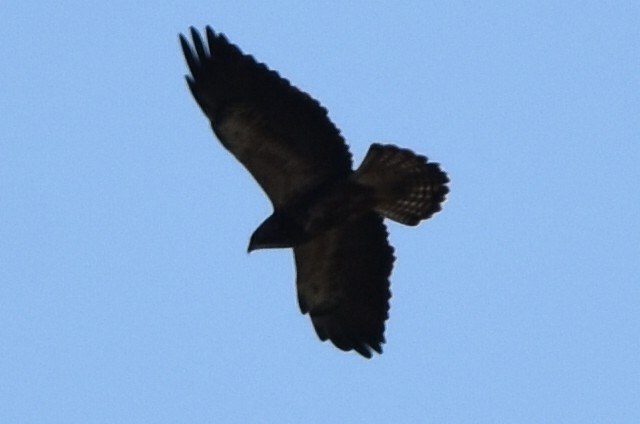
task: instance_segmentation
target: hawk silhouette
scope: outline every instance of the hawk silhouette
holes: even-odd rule
[[[330,341],[344,352],[353,350],[370,359],[373,351],[381,353],[390,299],[389,280],[394,260],[393,248],[388,244],[384,217],[412,227],[439,211],[447,193],[449,179],[436,163],[428,162],[426,157],[392,145],[373,144],[359,167],[353,171],[351,157],[344,139],[328,117],[327,110],[308,94],[291,85],[287,80],[246,54],[210,27],[206,27],[206,42],[192,26],[191,30],[192,46],[182,34],[180,41],[191,75],[185,77],[191,92],[208,119],[217,138],[246,168],[266,193],[273,204],[273,214],[258,227],[250,238],[248,251],[267,248],[292,248],[295,257],[298,300],[302,313],[308,314],[320,339]]]

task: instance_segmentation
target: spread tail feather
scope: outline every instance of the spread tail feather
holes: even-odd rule
[[[406,225],[416,226],[420,221],[428,218],[440,210],[448,190],[447,184],[450,180],[437,163],[429,163],[425,156],[417,155],[410,150],[391,145],[372,144],[361,165],[355,172],[353,178],[359,183],[372,189],[374,194],[375,210],[385,217]]]

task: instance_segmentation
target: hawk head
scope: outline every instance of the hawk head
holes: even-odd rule
[[[254,232],[251,237],[248,248],[249,253],[255,250],[271,248],[291,248],[300,243],[304,242],[309,237],[298,223],[297,220],[292,218],[289,214],[282,213],[275,211],[272,215],[265,220]]]

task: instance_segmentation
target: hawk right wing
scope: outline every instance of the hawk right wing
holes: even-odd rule
[[[336,347],[346,351],[354,350],[369,359],[374,351],[382,353],[385,325],[388,316],[390,295],[389,280],[394,260],[393,249],[387,241],[387,231],[380,216],[373,211],[321,234],[304,244],[294,247],[297,276],[298,301],[302,312],[309,315],[320,340],[331,340]]]

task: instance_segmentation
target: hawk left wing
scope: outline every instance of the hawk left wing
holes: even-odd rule
[[[381,353],[384,340],[385,321],[388,317],[390,293],[389,278],[394,262],[393,249],[387,241],[387,231],[380,216],[372,212],[332,229],[299,246],[294,247],[297,276],[298,299],[301,311],[309,314],[320,340],[331,340],[335,346],[345,351],[354,350],[369,359],[372,355],[372,350]]]
[[[309,95],[293,86],[286,80],[249,55],[245,55],[222,35],[206,27],[206,44],[197,31],[191,27],[193,49],[184,36],[180,35],[180,42],[192,75],[186,77],[190,89],[197,102],[210,121],[217,138],[247,169],[267,194],[275,208],[285,205],[298,195],[329,180],[346,178],[351,172],[351,156],[344,140],[339,131],[328,117],[327,110]]]

